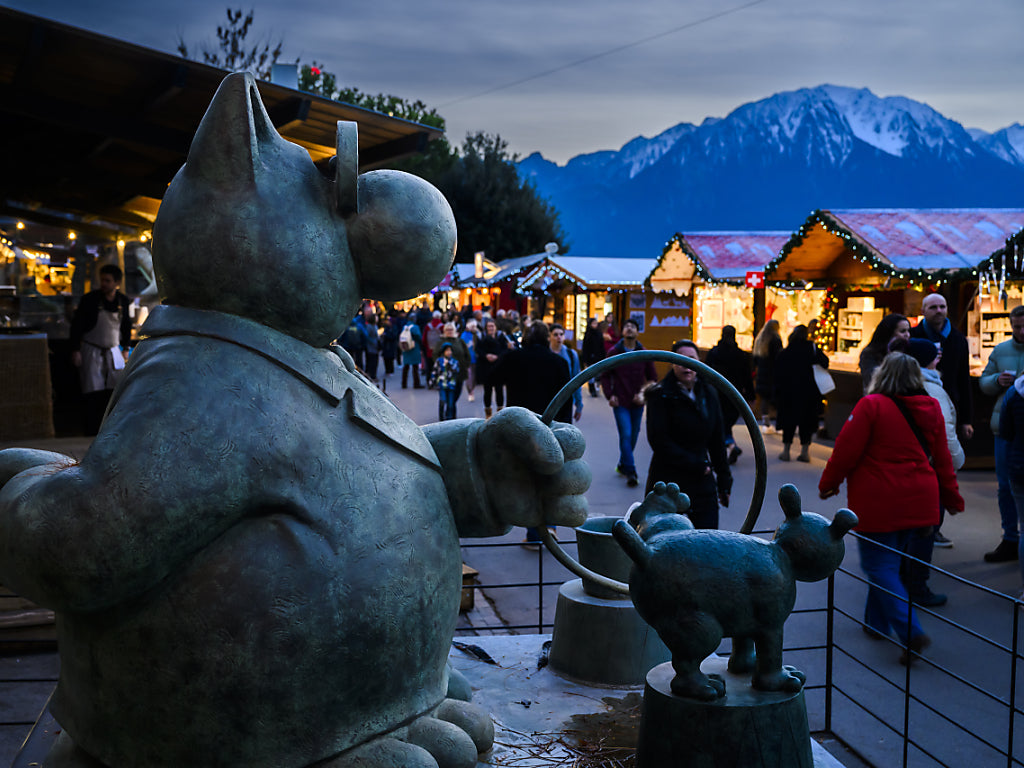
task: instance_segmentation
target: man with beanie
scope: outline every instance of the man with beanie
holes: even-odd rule
[[[957,419],[955,406],[943,386],[941,376],[937,369],[941,359],[940,348],[932,342],[915,338],[907,340],[895,336],[889,343],[889,351],[903,352],[914,358],[920,364],[926,393],[939,403],[946,429],[946,436],[954,470],[961,468],[965,460],[964,451],[957,437]],[[933,593],[927,583],[930,573],[930,567],[907,560],[901,569],[901,578],[914,602],[926,607],[937,607],[947,603],[947,595]],[[930,564],[935,543],[935,531],[929,528],[915,531],[908,542],[907,554]],[[944,511],[940,506],[940,526]]]
[[[1007,462],[1009,443],[999,435],[999,417],[1004,398],[1017,376],[1024,372],[1024,305],[1012,308],[1009,316],[1012,337],[993,348],[979,382],[980,389],[984,394],[997,396],[990,423],[994,437],[994,453],[997,484],[997,500],[1002,526],[1002,539],[997,547],[984,555],[985,562],[1003,562],[1019,560],[1020,536],[1016,506],[1011,492],[1009,470]]]

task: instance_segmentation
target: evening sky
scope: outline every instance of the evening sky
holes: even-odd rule
[[[965,126],[994,131],[1024,119],[1024,0],[632,0],[432,0],[294,0],[272,3],[256,0],[236,7],[255,8],[254,37],[283,38],[283,61],[317,62],[347,85],[424,101],[444,115],[453,144],[477,129],[500,134],[521,157],[536,151],[560,163],[580,153],[618,148],[637,135],[652,136],[680,122],[700,123],[706,116],[722,117],[740,105],[783,91],[829,83],[870,89],[879,96],[902,95],[925,103]],[[213,47],[215,26],[224,22],[227,4],[200,0],[6,0],[6,6],[166,52],[174,52],[180,35],[194,50],[203,41]]]

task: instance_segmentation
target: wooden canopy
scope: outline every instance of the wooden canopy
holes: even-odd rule
[[[5,8],[0,8],[0,123],[2,129],[4,161],[0,170],[0,214],[60,226],[70,226],[98,237],[116,238],[117,230],[149,229],[167,185],[185,160],[194,133],[226,71]],[[428,140],[442,136],[440,130],[262,81],[258,86],[269,115],[283,137],[306,148],[314,161],[324,162],[335,154],[337,120],[358,122],[360,170],[367,170],[424,148]]]

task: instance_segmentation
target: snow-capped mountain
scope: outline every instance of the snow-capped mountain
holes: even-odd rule
[[[866,90],[824,84],[816,88],[787,92],[738,107],[724,119],[708,118],[699,126],[683,122],[652,138],[636,137],[619,150],[579,155],[561,167],[534,153],[520,162],[519,169],[560,212],[573,252],[580,255],[657,256],[665,242],[677,231],[744,230],[795,230],[815,207],[1019,207],[1024,205],[1024,126],[1016,124],[992,134],[967,129],[924,104],[902,97],[881,98]]]

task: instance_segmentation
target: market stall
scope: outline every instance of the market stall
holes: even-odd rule
[[[775,257],[790,234],[782,232],[710,232],[677,234],[667,243],[655,267],[647,277],[646,309],[650,315],[649,335],[659,348],[666,348],[677,338],[691,338],[703,349],[708,349],[718,342],[725,324],[737,329],[737,342],[742,349],[751,350],[757,326],[755,315],[755,292],[760,287],[765,264]],[[783,302],[773,289],[769,289],[773,308]]]
[[[821,291],[817,342],[828,351],[836,390],[829,394],[829,432],[834,435],[863,391],[857,359],[880,319],[889,312],[898,312],[918,323],[925,294],[939,291],[947,298],[950,320],[967,334],[963,321],[977,286],[977,264],[997,250],[1024,223],[1024,210],[988,209],[865,209],[861,210],[820,210],[813,212],[764,271],[767,283],[799,292]]]
[[[547,322],[557,322],[566,328],[566,341],[582,340],[590,316],[600,321],[611,319],[617,326],[628,317],[637,321],[641,342],[647,346],[647,319],[644,280],[651,268],[651,260],[639,258],[622,258],[574,257],[551,254],[519,280],[518,291],[530,296],[529,309],[531,315],[542,318]]]
[[[976,289],[969,304],[965,331],[971,355],[972,374],[979,375],[987,362],[992,348],[1011,337],[1009,313],[1013,308],[1024,303],[1024,228],[1009,236],[1004,245],[979,264],[972,272],[971,277]]]

